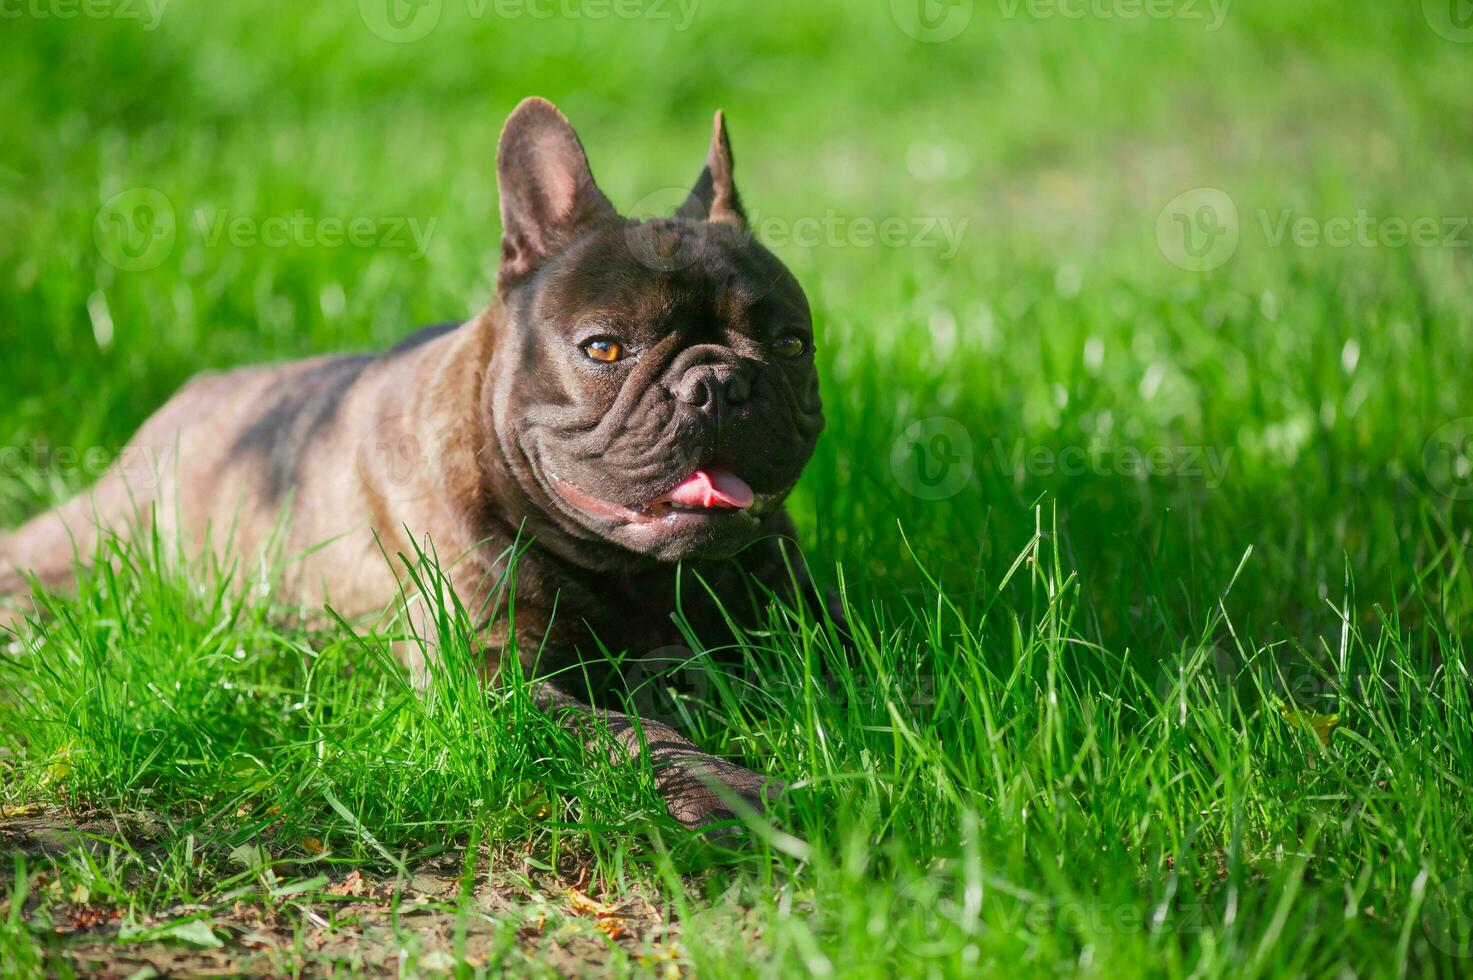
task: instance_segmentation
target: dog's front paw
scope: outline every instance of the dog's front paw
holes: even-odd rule
[[[670,762],[656,772],[657,785],[671,815],[684,826],[693,829],[707,828],[714,824],[737,819],[753,811],[761,813],[768,809],[786,787],[782,782],[712,756],[689,755]]]

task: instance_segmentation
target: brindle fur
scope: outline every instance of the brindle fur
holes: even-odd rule
[[[641,224],[619,218],[595,186],[573,131],[549,103],[528,99],[508,121],[500,153],[504,239],[498,297],[471,321],[428,328],[383,354],[322,358],[196,377],[141,427],[118,467],[85,493],[0,540],[0,594],[23,592],[22,570],[55,588],[72,579],[74,555],[87,556],[99,528],[125,534],[156,522],[164,539],[250,562],[272,551],[296,557],[285,566],[281,594],[311,609],[327,604],[346,617],[374,616],[392,605],[406,576],[382,555],[412,555],[415,543],[430,542],[467,608],[482,609],[513,542],[530,542],[517,564],[516,638],[500,616],[482,628],[489,677],[514,638],[527,666],[547,675],[594,652],[590,629],[608,649],[647,652],[683,642],[672,621],[680,572],[700,574],[732,611],[750,610],[754,583],[781,593],[792,584],[791,524],[780,503],[810,455],[821,424],[813,366],[770,365],[756,352],[773,323],[811,330],[803,294],[782,265],[745,234],[720,115],[707,166],[677,218]],[[649,499],[712,454],[741,467],[750,485],[773,504],[760,521],[674,542],[637,536],[573,515],[547,484],[555,472],[622,503]],[[673,815],[694,827],[724,813],[729,790],[755,804],[764,800],[762,777],[705,755],[670,729],[646,721],[642,734]],[[589,316],[643,330],[648,352],[624,374],[589,369],[564,357]],[[722,623],[701,587],[686,579],[683,612],[710,636]],[[633,260],[632,248],[660,255],[696,241],[697,260],[678,269]],[[575,720],[589,710],[564,690],[543,683],[541,702]],[[641,752],[641,734],[622,714],[602,714],[624,751]],[[734,401],[701,411],[689,407],[691,385],[710,385]]]

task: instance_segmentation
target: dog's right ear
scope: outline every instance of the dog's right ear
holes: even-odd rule
[[[616,215],[615,209],[594,182],[582,145],[567,119],[548,100],[532,97],[521,102],[508,118],[500,137],[497,162],[502,228],[502,255],[498,275],[498,289],[503,295],[529,276],[552,255],[569,243],[586,223]]]

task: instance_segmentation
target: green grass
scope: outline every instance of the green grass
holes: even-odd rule
[[[200,369],[391,343],[417,325],[470,314],[491,295],[497,249],[494,147],[501,120],[528,93],[552,97],[579,127],[601,185],[623,207],[695,179],[715,107],[727,109],[744,199],[814,302],[829,427],[793,504],[818,578],[843,593],[857,649],[780,609],[740,646],[760,689],[708,670],[679,677],[683,697],[650,701],[698,740],[798,787],[749,849],[728,853],[674,829],[639,766],[610,766],[542,718],[516,683],[487,698],[468,669],[463,632],[425,692],[414,692],[388,658],[386,635],[302,625],[255,573],[167,560],[172,542],[124,547],[0,660],[0,803],[145,817],[149,827],[10,859],[0,912],[0,972],[64,969],[70,943],[48,926],[84,903],[111,910],[123,935],[251,904],[280,917],[277,969],[317,970],[331,957],[307,947],[314,916],[336,916],[328,884],[353,867],[389,882],[439,859],[465,884],[445,903],[451,956],[522,972],[556,969],[557,889],[585,872],[602,895],[647,895],[673,926],[621,944],[602,968],[657,973],[669,946],[695,974],[1395,975],[1469,971],[1472,580],[1467,462],[1473,430],[1473,229],[1463,228],[1473,133],[1465,82],[1472,49],[1433,30],[1434,3],[1233,3],[1216,31],[1201,20],[1036,16],[1049,8],[978,3],[964,32],[944,44],[913,41],[882,3],[699,3],[691,20],[495,17],[451,0],[426,38],[390,44],[349,5],[172,2],[157,23],[23,13],[0,31],[6,152],[0,175],[0,527],[75,492],[177,386]],[[1238,213],[1237,250],[1205,273],[1173,264],[1169,202],[1195,187],[1223,190]],[[123,268],[107,202],[136,187],[156,190],[176,219],[175,240],[142,269]],[[1321,232],[1362,212],[1379,224],[1343,247],[1276,232],[1286,214]],[[279,245],[218,231],[222,215],[255,230],[299,214],[312,221]],[[390,932],[404,972],[422,970],[428,935],[406,916]],[[1385,222],[1435,218],[1438,241],[1397,245]],[[332,244],[322,220],[369,219],[371,244]],[[916,476],[916,423],[921,461],[934,476],[948,460],[970,478],[933,494]],[[863,222],[906,221],[905,244],[871,244]],[[467,955],[466,933],[492,928],[489,955]],[[476,896],[487,881],[514,897],[491,910]],[[961,233],[953,249],[927,229],[932,218]]]

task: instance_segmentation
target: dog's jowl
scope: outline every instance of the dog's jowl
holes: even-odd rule
[[[793,531],[783,507],[823,428],[808,303],[791,273],[749,234],[733,178],[731,149],[719,113],[707,160],[686,202],[668,219],[622,218],[595,183],[580,142],[563,116],[545,100],[529,99],[505,123],[497,163],[503,233],[496,296],[474,320],[421,330],[383,354],[327,357],[203,376],[194,379],[144,425],[123,457],[148,466],[117,465],[86,493],[0,540],[0,592],[24,592],[23,572],[62,586],[99,527],[124,534],[156,524],[166,538],[248,559],[275,545],[294,555],[283,584],[288,600],[361,617],[392,605],[406,571],[383,559],[429,541],[467,609],[484,608],[511,546],[520,541],[514,638],[503,617],[488,618],[481,639],[489,678],[514,640],[528,667],[546,675],[604,646],[637,654],[681,642],[672,622],[679,575],[698,574],[733,612],[751,608],[752,580],[779,593],[792,587],[794,563],[783,550]],[[762,803],[764,779],[700,751],[672,731],[644,722],[644,740],[624,716],[606,710],[608,728],[628,753],[647,748],[673,815],[693,827],[722,816],[733,797]],[[539,681],[542,703],[572,720],[588,712],[570,693]],[[698,628],[719,628],[716,611],[689,605],[705,588],[684,588],[681,611]]]

